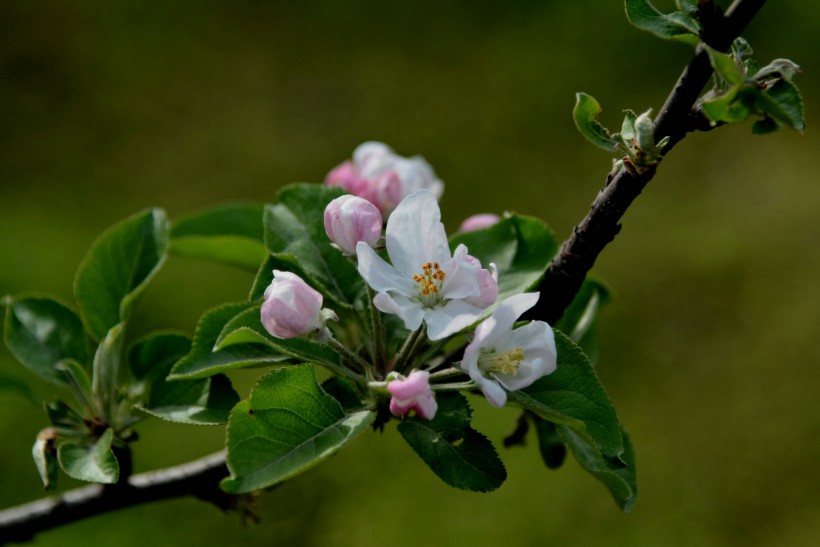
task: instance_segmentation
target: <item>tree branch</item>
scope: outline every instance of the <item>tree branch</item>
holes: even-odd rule
[[[210,502],[225,510],[235,506],[235,498],[219,490],[219,481],[228,474],[223,451],[183,465],[132,476],[125,483],[107,486],[91,485],[20,506],[0,511],[0,536],[3,542],[28,541],[39,532],[82,519],[149,502],[191,495]],[[629,206],[655,174],[655,168],[641,174],[631,173],[623,169],[607,176],[607,185],[598,193],[589,213],[564,243],[560,253],[554,258],[539,287],[542,294],[537,306],[528,315],[554,324],[571,302],[601,251],[621,231],[619,221]],[[680,77],[656,119],[654,130],[656,141],[665,136],[670,136],[669,150],[689,132],[703,128],[702,120],[692,114],[693,107],[713,72],[705,52],[700,46]],[[764,4],[766,0],[735,0],[718,26],[709,29],[708,43],[716,49],[726,50]]]
[[[558,254],[552,261],[539,287],[541,297],[536,305],[527,315],[527,319],[541,319],[555,325],[572,301],[598,256],[621,230],[620,220],[628,208],[655,174],[655,167],[643,173],[632,173],[623,168],[607,176],[606,184],[595,199],[587,216],[575,227]],[[670,137],[666,153],[690,132],[703,127],[699,116],[693,116],[693,108],[713,72],[707,53],[702,46],[698,46],[694,56],[685,68],[656,118],[654,132],[656,142],[666,136]],[[720,21],[710,23],[715,26],[709,29],[709,43],[715,49],[726,51],[767,0],[735,0]]]
[[[145,503],[190,495],[212,503],[224,510],[234,507],[234,497],[223,492],[219,487],[219,481],[228,475],[224,451],[185,464],[132,476],[125,483],[110,485],[93,484],[26,504],[0,511],[0,543],[30,541],[37,533],[72,522],[120,509]]]

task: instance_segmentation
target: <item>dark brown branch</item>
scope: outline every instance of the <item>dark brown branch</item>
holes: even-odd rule
[[[655,175],[655,168],[639,174],[622,169],[607,176],[606,186],[600,191],[587,215],[575,228],[551,263],[539,287],[541,295],[537,306],[530,311],[527,318],[544,320],[553,324],[560,318],[580,288],[587,274],[606,245],[612,241],[621,229],[620,220],[632,202]],[[665,153],[690,132],[701,128],[700,118],[692,115],[695,104],[713,72],[706,51],[699,45],[694,56],[684,70],[656,118],[654,129],[656,141],[666,136],[671,137]],[[727,50],[767,0],[735,0],[718,26],[713,20],[709,40],[711,46],[722,51]]]
[[[178,466],[131,476],[125,484],[105,485],[94,484],[26,504],[0,511],[0,543],[29,541],[38,533],[62,525],[123,508],[150,502],[191,495],[212,503],[225,510],[232,507],[233,497],[220,490],[219,481],[228,475],[224,451]]]

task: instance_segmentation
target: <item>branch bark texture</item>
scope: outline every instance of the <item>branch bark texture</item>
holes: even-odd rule
[[[595,199],[587,216],[578,224],[551,263],[539,287],[541,298],[528,315],[528,319],[541,319],[555,325],[572,301],[599,255],[621,230],[620,221],[627,209],[655,174],[655,167],[643,173],[632,173],[623,168],[607,176],[606,184]],[[700,116],[693,115],[693,108],[713,72],[708,56],[703,47],[699,46],[690,62],[685,68],[656,118],[654,132],[656,142],[667,135],[671,139],[665,151],[669,150],[690,132],[702,127]],[[713,22],[714,27],[708,29],[709,45],[721,51],[727,50],[767,0],[735,0],[723,18]]]

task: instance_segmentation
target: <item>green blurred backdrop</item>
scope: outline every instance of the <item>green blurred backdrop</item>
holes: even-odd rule
[[[584,90],[602,101],[604,122],[616,127],[620,109],[659,107],[690,53],[684,45],[658,41],[626,24],[620,0],[457,2],[264,2],[260,1],[62,2],[3,0],[0,14],[0,294],[40,291],[71,299],[73,271],[99,231],[147,205],[164,207],[173,217],[231,199],[269,200],[288,181],[318,181],[365,139],[383,140],[405,155],[423,154],[447,184],[441,208],[450,229],[472,212],[512,210],[541,216],[562,239],[585,213],[611,162],[576,133],[570,115],[576,91]],[[595,271],[613,285],[618,299],[602,316],[600,375],[637,447],[640,495],[631,515],[620,514],[604,488],[571,461],[556,473],[543,468],[534,445],[502,452],[510,479],[488,496],[452,490],[435,477],[389,427],[385,435],[367,434],[325,464],[262,497],[263,524],[248,529],[208,505],[188,499],[134,508],[44,533],[37,545],[285,545],[358,546],[379,545],[817,545],[820,540],[820,415],[818,411],[820,296],[818,137],[813,124],[818,105],[820,5],[798,0],[769,1],[746,34],[762,62],[789,56],[805,68],[798,80],[807,101],[808,133],[754,137],[748,124],[690,136],[676,148],[625,218],[623,232],[600,259]],[[193,261],[172,259],[139,306],[134,333],[167,326],[190,331],[203,309],[247,295],[250,275]],[[47,423],[41,410],[9,392],[0,394],[0,507],[21,503],[43,495],[28,451],[36,434]],[[225,431],[146,421],[135,449],[137,472],[178,463],[219,449]],[[476,398],[478,428],[498,442],[514,426],[515,410],[495,411]],[[30,376],[1,348],[0,373],[30,380]],[[244,391],[258,372],[235,376]],[[53,393],[49,385],[32,381],[39,394]],[[63,489],[78,484],[60,477]]]

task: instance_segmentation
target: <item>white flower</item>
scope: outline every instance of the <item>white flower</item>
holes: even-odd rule
[[[501,302],[491,316],[476,327],[474,340],[465,348],[464,356],[460,366],[481,389],[484,395],[493,406],[503,407],[507,399],[506,391],[514,391],[527,387],[540,378],[555,371],[557,354],[553,332],[550,326],[542,321],[533,321],[516,329],[512,328],[517,318],[537,303],[539,293],[525,293],[512,296]]]
[[[485,281],[479,261],[471,262],[465,246],[461,244],[451,256],[444,227],[440,220],[440,210],[435,196],[429,190],[420,190],[405,198],[388,219],[386,230],[386,248],[392,265],[384,261],[364,241],[357,244],[358,270],[367,283],[378,293],[374,299],[375,306],[384,313],[396,314],[403,320],[406,328],[414,330],[420,327],[423,320],[426,324],[428,337],[432,340],[441,339],[466,327],[478,320],[489,303],[481,298],[487,295],[479,281]]]

